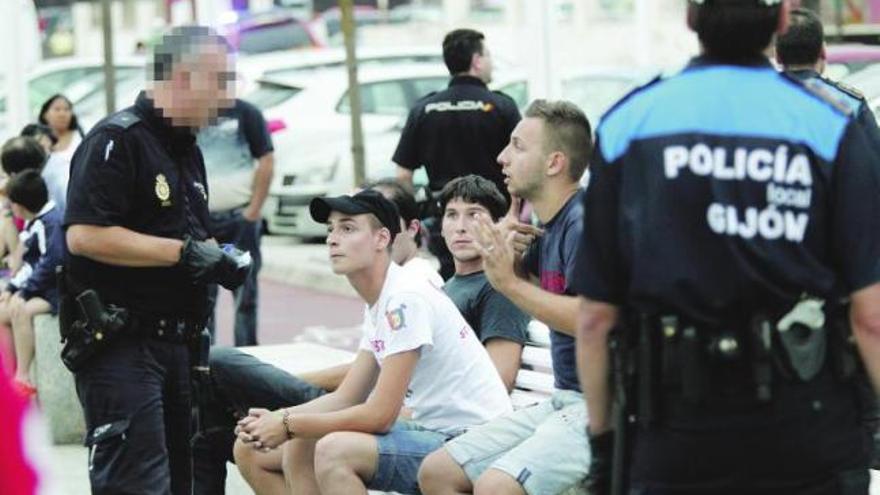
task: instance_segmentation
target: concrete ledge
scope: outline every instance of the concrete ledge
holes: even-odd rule
[[[57,317],[46,315],[37,315],[34,322],[35,340],[35,356],[32,368],[32,376],[38,391],[38,400],[45,419],[49,426],[54,444],[81,443],[85,434],[85,424],[81,406],[78,399],[72,373],[63,364],[60,357],[61,347],[59,329]]]

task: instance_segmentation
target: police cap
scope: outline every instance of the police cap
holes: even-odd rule
[[[326,223],[332,211],[337,211],[348,215],[369,214],[375,215],[383,226],[389,229],[393,237],[400,232],[400,215],[394,203],[387,199],[378,191],[368,189],[351,196],[347,195],[329,198],[317,197],[310,202],[309,208],[311,217],[317,222]]]

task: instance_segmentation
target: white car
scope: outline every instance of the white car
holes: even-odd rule
[[[353,167],[350,146],[350,121],[345,74],[325,72],[321,78],[302,74],[304,84],[300,87],[291,77],[284,82],[264,80],[258,90],[247,99],[263,109],[273,133],[276,161],[276,174],[263,212],[270,232],[312,238],[325,236],[324,226],[312,222],[308,214],[308,201],[317,196],[346,194],[354,188]],[[407,115],[418,99],[430,92],[442,89],[448,85],[449,77],[444,68],[420,65],[369,67],[358,74],[364,110],[362,120],[364,130],[366,181],[395,176],[396,167],[391,160]],[[522,106],[527,102],[527,86],[520,75],[498,78],[497,87],[509,94]],[[424,170],[420,168],[415,177],[416,184],[425,184],[427,180]],[[308,117],[296,119],[299,114]],[[310,96],[309,89],[317,96]]]

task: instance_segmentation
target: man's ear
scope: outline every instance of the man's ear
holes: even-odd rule
[[[388,249],[392,242],[392,237],[390,232],[388,228],[383,227],[377,231],[378,237],[376,247],[376,251],[380,252]]]
[[[567,169],[569,165],[568,157],[564,153],[557,151],[552,153],[547,157],[548,163],[547,161],[546,175],[551,177],[559,175],[561,173],[567,173]]]

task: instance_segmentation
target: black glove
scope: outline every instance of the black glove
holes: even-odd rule
[[[179,264],[190,277],[193,283],[217,283],[230,290],[238,288],[246,279],[251,268],[251,261],[250,254],[231,247],[224,249],[213,242],[205,241],[196,241],[186,237],[182,250]]]
[[[612,468],[613,464],[614,434],[613,429],[604,433],[589,437],[591,459],[588,474],[584,486],[590,495],[609,495],[611,491]]]

